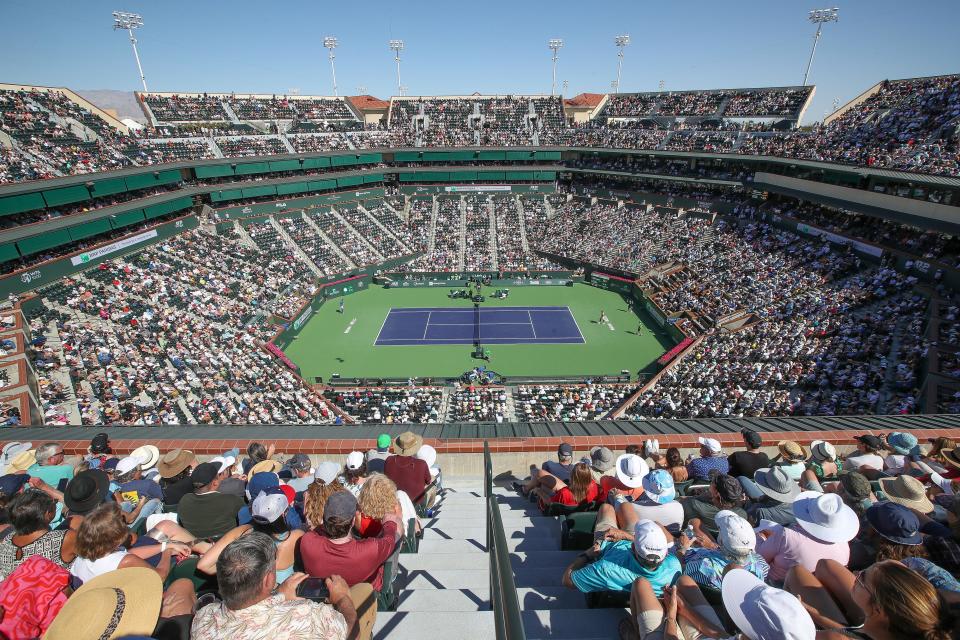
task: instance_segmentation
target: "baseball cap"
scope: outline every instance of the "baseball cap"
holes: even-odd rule
[[[357,451],[353,451],[347,455],[345,465],[348,470],[354,471],[360,469],[364,462],[364,457],[363,453]]]
[[[91,453],[105,453],[109,451],[109,436],[105,433],[102,432],[95,435],[91,440],[90,449]]]
[[[565,443],[561,443],[558,448],[558,457],[573,457],[573,448],[571,444]]]
[[[740,502],[743,498],[743,487],[737,479],[727,474],[718,474],[714,479],[714,485],[721,499],[726,502]]]
[[[846,493],[852,498],[856,500],[862,500],[868,498],[872,490],[869,480],[862,474],[858,472],[848,472],[840,475],[840,483]]]
[[[247,499],[252,501],[263,491],[271,487],[275,487],[280,485],[280,480],[276,473],[270,472],[262,472],[252,475],[247,484],[246,493]],[[195,469],[194,474],[197,474]]]
[[[116,466],[116,473],[121,476],[135,470],[135,469],[139,468],[143,461],[139,458],[134,456],[128,456],[119,460]]]
[[[105,460],[101,466],[102,469],[107,472],[115,472],[118,465],[120,461],[120,459],[116,457],[112,457]]]
[[[385,451],[389,449],[391,445],[392,439],[390,435],[386,433],[378,435],[377,442],[377,448],[382,451]]]
[[[192,484],[200,487],[208,485],[213,482],[219,473],[219,464],[211,462],[205,462],[196,466],[191,474]]]
[[[281,484],[280,485],[268,488],[259,494],[262,495],[279,495],[284,497],[288,505],[292,505],[295,501],[296,497],[296,491],[291,485]]]
[[[718,541],[721,547],[737,553],[744,553],[755,550],[756,544],[756,534],[749,522],[731,510],[720,510],[714,518],[719,530]]]
[[[217,474],[222,473],[231,467],[236,463],[236,458],[231,456],[219,456],[212,458],[209,462],[218,464],[219,469]]]
[[[311,467],[311,462],[308,455],[301,453],[297,453],[291,457],[287,464],[289,468],[299,471],[308,471]]]
[[[29,481],[30,476],[26,474],[7,474],[0,477],[0,496],[4,497],[8,497],[18,493],[21,489]]]
[[[322,480],[326,485],[331,483],[338,477],[341,468],[335,462],[325,461],[317,465],[314,475],[315,479]]]
[[[669,472],[664,469],[657,469],[652,471],[643,478],[642,483],[644,491],[644,495],[659,504],[665,504],[670,502],[677,496],[673,479]]]
[[[744,635],[752,640],[814,640],[817,632],[816,627],[810,615],[796,597],[785,590],[767,585],[753,574],[743,569],[736,568],[729,571],[724,575],[722,583],[722,597],[724,606],[732,620]]]
[[[660,525],[648,519],[644,519],[637,522],[634,532],[634,539],[633,544],[639,556],[648,560],[662,561],[667,556],[668,546],[667,539]]]
[[[699,437],[698,440],[699,444],[705,447],[712,453],[720,453],[722,449],[721,445],[719,441],[713,438]]]
[[[747,445],[751,448],[759,448],[762,444],[762,439],[760,435],[756,432],[745,428],[740,431]]]
[[[894,502],[876,503],[866,510],[865,515],[872,528],[881,536],[895,543],[905,545],[918,545],[922,543],[919,520],[915,513],[905,506]]]
[[[334,518],[342,520],[352,519],[357,511],[357,499],[353,494],[345,490],[340,490],[330,495],[324,507],[323,516],[324,522]]]
[[[253,502],[251,506],[251,512],[252,518],[256,521],[264,523],[270,523],[274,522],[280,518],[289,506],[286,496],[281,493],[277,494],[261,493]]]
[[[855,436],[854,439],[862,443],[868,447],[877,450],[883,449],[883,441],[877,436],[868,434],[866,435]]]

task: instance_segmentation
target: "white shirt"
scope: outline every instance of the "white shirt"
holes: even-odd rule
[[[864,454],[848,457],[844,462],[843,466],[845,470],[855,470],[863,466],[871,467],[876,470],[882,470],[884,467],[884,461],[882,457],[876,454]]]

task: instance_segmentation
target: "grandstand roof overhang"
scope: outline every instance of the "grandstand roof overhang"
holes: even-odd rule
[[[370,95],[360,95],[356,96],[350,96],[346,98],[357,110],[364,113],[377,112],[384,112],[388,110],[390,105],[389,101],[380,99]]]

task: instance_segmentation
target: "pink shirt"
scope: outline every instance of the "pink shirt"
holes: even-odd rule
[[[845,567],[849,561],[850,554],[849,543],[828,543],[814,538],[798,525],[787,527],[778,525],[770,529],[771,533],[767,539],[759,543],[756,550],[770,565],[768,579],[771,583],[783,581],[791,567],[799,565],[813,572],[820,559],[833,559]]]

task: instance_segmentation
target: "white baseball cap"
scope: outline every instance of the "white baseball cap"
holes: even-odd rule
[[[718,542],[720,546],[733,552],[744,553],[755,550],[756,544],[756,535],[749,522],[731,510],[720,510],[714,518],[719,530]]]
[[[321,480],[326,484],[331,484],[337,477],[339,475],[340,469],[339,465],[330,461],[319,462],[316,468],[314,475],[315,479]]]
[[[954,495],[952,480],[944,477],[934,471],[930,476],[930,479],[932,483],[941,488],[946,495]]]
[[[357,451],[353,451],[347,455],[345,467],[350,470],[356,470],[360,469],[364,462],[364,453]]]
[[[229,468],[233,466],[236,462],[236,458],[232,456],[218,456],[213,458],[209,461],[220,465],[218,473],[222,473]]]
[[[423,444],[417,452],[416,457],[426,462],[428,467],[432,467],[436,463],[437,455],[435,448],[430,445]]]
[[[654,555],[658,560],[662,560],[666,557],[668,550],[668,545],[666,537],[660,525],[648,519],[637,521],[634,532],[634,547],[638,553],[643,558],[648,558]]]
[[[270,523],[275,522],[287,510],[289,503],[286,496],[281,493],[261,493],[253,502],[251,506],[251,514],[253,518]]]
[[[713,453],[721,453],[722,447],[719,441],[713,438],[699,437],[698,440],[699,444],[706,447]]]
[[[123,458],[118,462],[115,471],[116,475],[120,476],[130,472],[139,467],[144,461],[140,458],[132,455]]]
[[[816,636],[816,627],[810,615],[797,597],[784,590],[767,585],[750,572],[739,568],[728,571],[722,580],[722,595],[723,603],[732,620],[744,635],[752,640],[814,640]]]
[[[646,462],[639,456],[632,454],[624,454],[618,457],[615,467],[618,480],[626,486],[630,488],[640,488],[643,482],[643,478],[648,474],[649,468]]]

